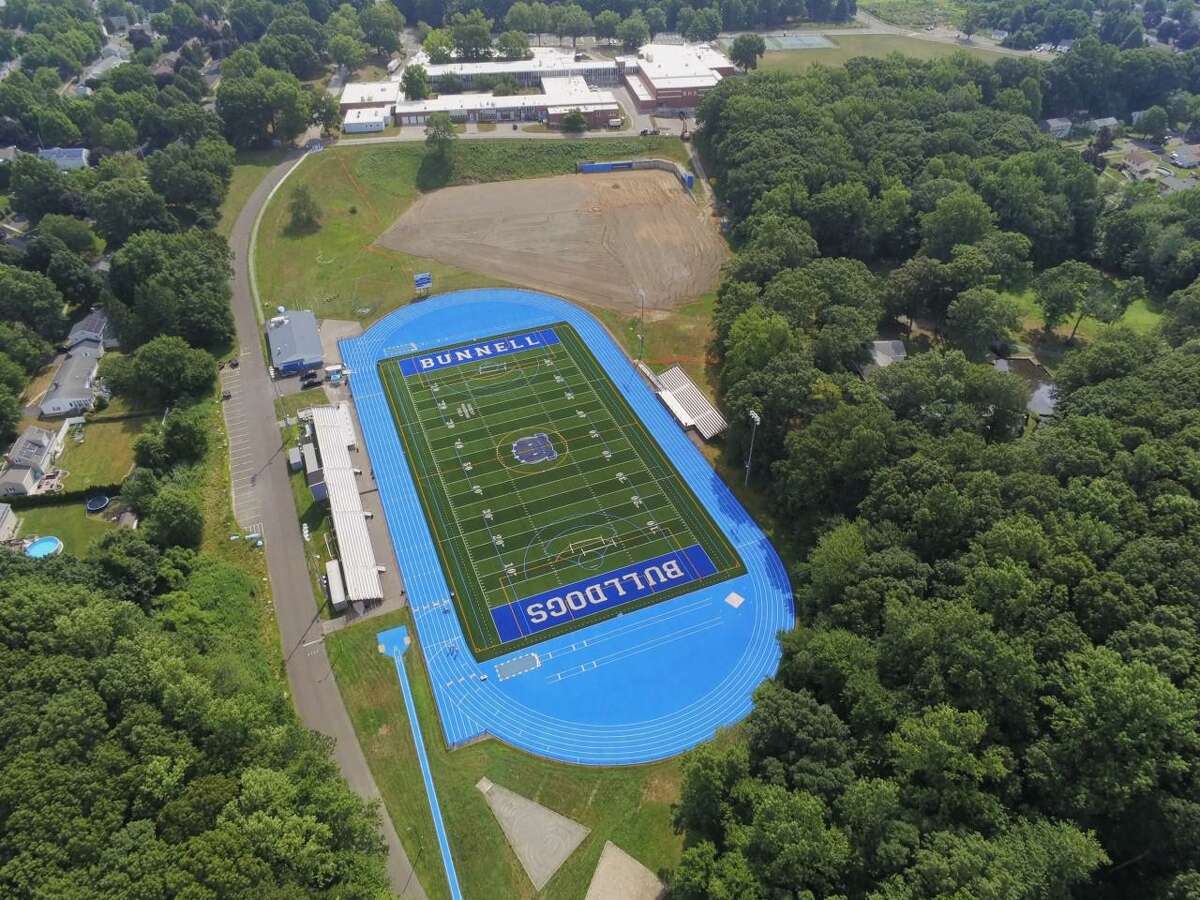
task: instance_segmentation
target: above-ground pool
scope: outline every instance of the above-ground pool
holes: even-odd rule
[[[105,495],[98,495],[87,500],[86,505],[87,512],[92,513],[96,513],[104,510],[110,504],[110,498]]]
[[[43,536],[32,541],[25,549],[25,554],[30,557],[40,559],[56,555],[62,551],[63,547],[62,541],[58,538],[54,536]]]

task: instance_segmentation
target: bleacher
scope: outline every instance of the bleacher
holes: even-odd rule
[[[659,397],[684,428],[694,427],[706,441],[727,429],[727,422],[719,412],[679,366],[674,366],[657,376]]]

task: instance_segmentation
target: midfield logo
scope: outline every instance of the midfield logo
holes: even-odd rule
[[[503,338],[410,357],[400,361],[401,371],[407,378],[444,368],[491,359],[559,343],[558,335],[552,329],[544,329]]]

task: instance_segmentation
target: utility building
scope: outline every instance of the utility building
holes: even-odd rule
[[[309,310],[287,310],[267,321],[266,336],[274,369],[281,375],[297,374],[321,367],[323,362],[323,354],[317,322],[314,314]]]

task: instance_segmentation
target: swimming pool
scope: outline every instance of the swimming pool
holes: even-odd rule
[[[62,541],[58,538],[54,536],[44,536],[36,539],[29,544],[25,549],[25,554],[31,558],[40,559],[56,555],[62,551],[63,547]]]

